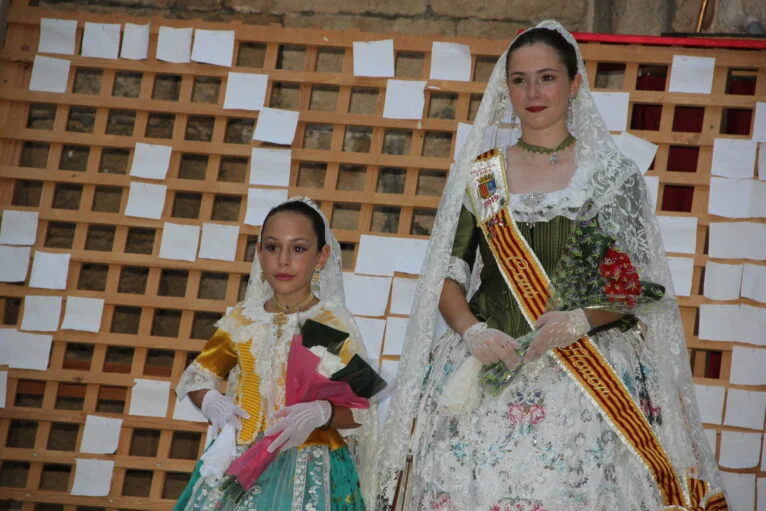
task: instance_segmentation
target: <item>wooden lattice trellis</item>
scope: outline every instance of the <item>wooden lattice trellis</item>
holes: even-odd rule
[[[289,195],[308,195],[320,202],[343,246],[345,269],[352,270],[361,233],[387,233],[397,236],[427,236],[450,163],[457,122],[470,122],[476,112],[487,77],[506,42],[469,39],[451,39],[471,46],[473,73],[471,82],[430,81],[422,121],[383,119],[386,79],[353,77],[352,42],[394,38],[397,79],[427,79],[433,37],[285,29],[280,27],[152,19],[148,61],[105,60],[65,55],[72,62],[66,94],[27,91],[42,17],[77,19],[78,49],[84,22],[123,23],[124,17],[41,10],[16,0],[10,10],[6,44],[0,56],[0,208],[40,212],[35,249],[72,254],[66,291],[61,292],[0,283],[0,325],[18,329],[26,294],[104,298],[106,303],[100,333],[56,331],[48,371],[9,370],[6,407],[0,415],[0,507],[15,509],[171,509],[203,448],[206,428],[203,424],[173,420],[172,399],[166,419],[126,415],[135,377],[175,382],[211,331],[212,323],[243,294],[258,228],[244,225],[248,164],[257,112],[222,110],[227,69],[203,64],[170,64],[154,60],[159,26],[229,29],[236,31],[234,69],[268,73],[267,106],[297,110],[301,114],[293,149]],[[709,301],[701,293],[709,224],[713,218],[707,211],[713,139],[717,137],[750,137],[750,133],[730,133],[728,116],[752,114],[756,101],[766,99],[766,54],[762,51],[716,48],[621,44],[583,40],[581,45],[592,84],[630,93],[629,127],[634,134],[660,145],[650,174],[660,177],[658,213],[699,218],[691,297],[680,299],[694,375],[701,383],[728,386],[732,343],[706,342],[697,338],[698,306]],[[132,152],[137,141],[173,145],[166,200],[161,220],[124,217]],[[163,221],[194,225],[209,221],[241,226],[235,262],[201,260],[186,262],[158,258]],[[665,93],[674,53],[717,58],[712,95]],[[115,459],[110,497],[92,498],[70,496],[75,457]],[[114,456],[79,455],[83,426],[88,413],[124,418],[118,447]],[[685,168],[667,168],[676,151],[697,158]],[[691,114],[696,121],[692,132],[678,117]],[[744,83],[747,94],[733,93]]]

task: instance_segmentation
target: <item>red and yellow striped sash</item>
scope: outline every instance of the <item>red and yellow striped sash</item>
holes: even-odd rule
[[[660,490],[664,504],[667,508],[692,511],[711,511],[728,509],[723,493],[719,490],[713,491],[706,482],[690,477],[685,480],[678,475],[655,433],[622,381],[595,344],[587,335],[573,344],[550,351],[557,362],[597,407],[604,418],[627,446],[647,468]],[[550,295],[550,282],[544,269],[520,232],[507,207],[507,199],[491,202],[484,197],[476,198],[474,190],[468,190],[475,209],[482,209],[480,202],[484,198],[484,217],[477,212],[477,220],[508,286],[530,326],[545,312]],[[506,190],[503,155],[495,149],[479,156],[477,169],[486,182],[488,170],[492,167],[498,190]],[[492,211],[494,202],[500,202],[503,206]],[[487,210],[494,213],[489,217]],[[477,186],[475,182],[468,186]]]

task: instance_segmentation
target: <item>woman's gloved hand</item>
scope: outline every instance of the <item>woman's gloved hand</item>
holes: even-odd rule
[[[543,356],[548,350],[567,346],[577,341],[592,328],[583,309],[576,309],[571,311],[553,311],[543,314],[536,322],[534,326],[536,335],[526,352],[524,356],[524,363],[529,363]]]
[[[489,328],[485,322],[478,322],[467,329],[463,334],[463,338],[471,355],[475,357],[484,365],[489,365],[497,362],[502,361],[509,371],[514,369],[520,364],[520,358],[515,351],[520,347],[519,343],[505,333],[497,329]]]

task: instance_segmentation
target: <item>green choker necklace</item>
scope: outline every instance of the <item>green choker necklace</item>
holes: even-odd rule
[[[521,138],[518,140],[517,145],[523,150],[535,153],[546,154],[550,154],[549,162],[553,165],[557,164],[559,161],[559,152],[565,149],[576,142],[576,138],[570,133],[563,141],[554,148],[540,146],[527,143]]]

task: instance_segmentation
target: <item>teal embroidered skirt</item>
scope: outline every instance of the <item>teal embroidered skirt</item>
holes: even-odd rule
[[[365,508],[355,465],[347,447],[331,450],[324,446],[312,446],[301,449],[294,448],[283,452],[269,465],[250,490],[242,494],[237,484],[227,485],[228,475],[217,482],[200,476],[201,461],[197,465],[189,483],[174,507],[174,511],[339,511],[364,511]],[[241,447],[240,455],[246,448]]]

